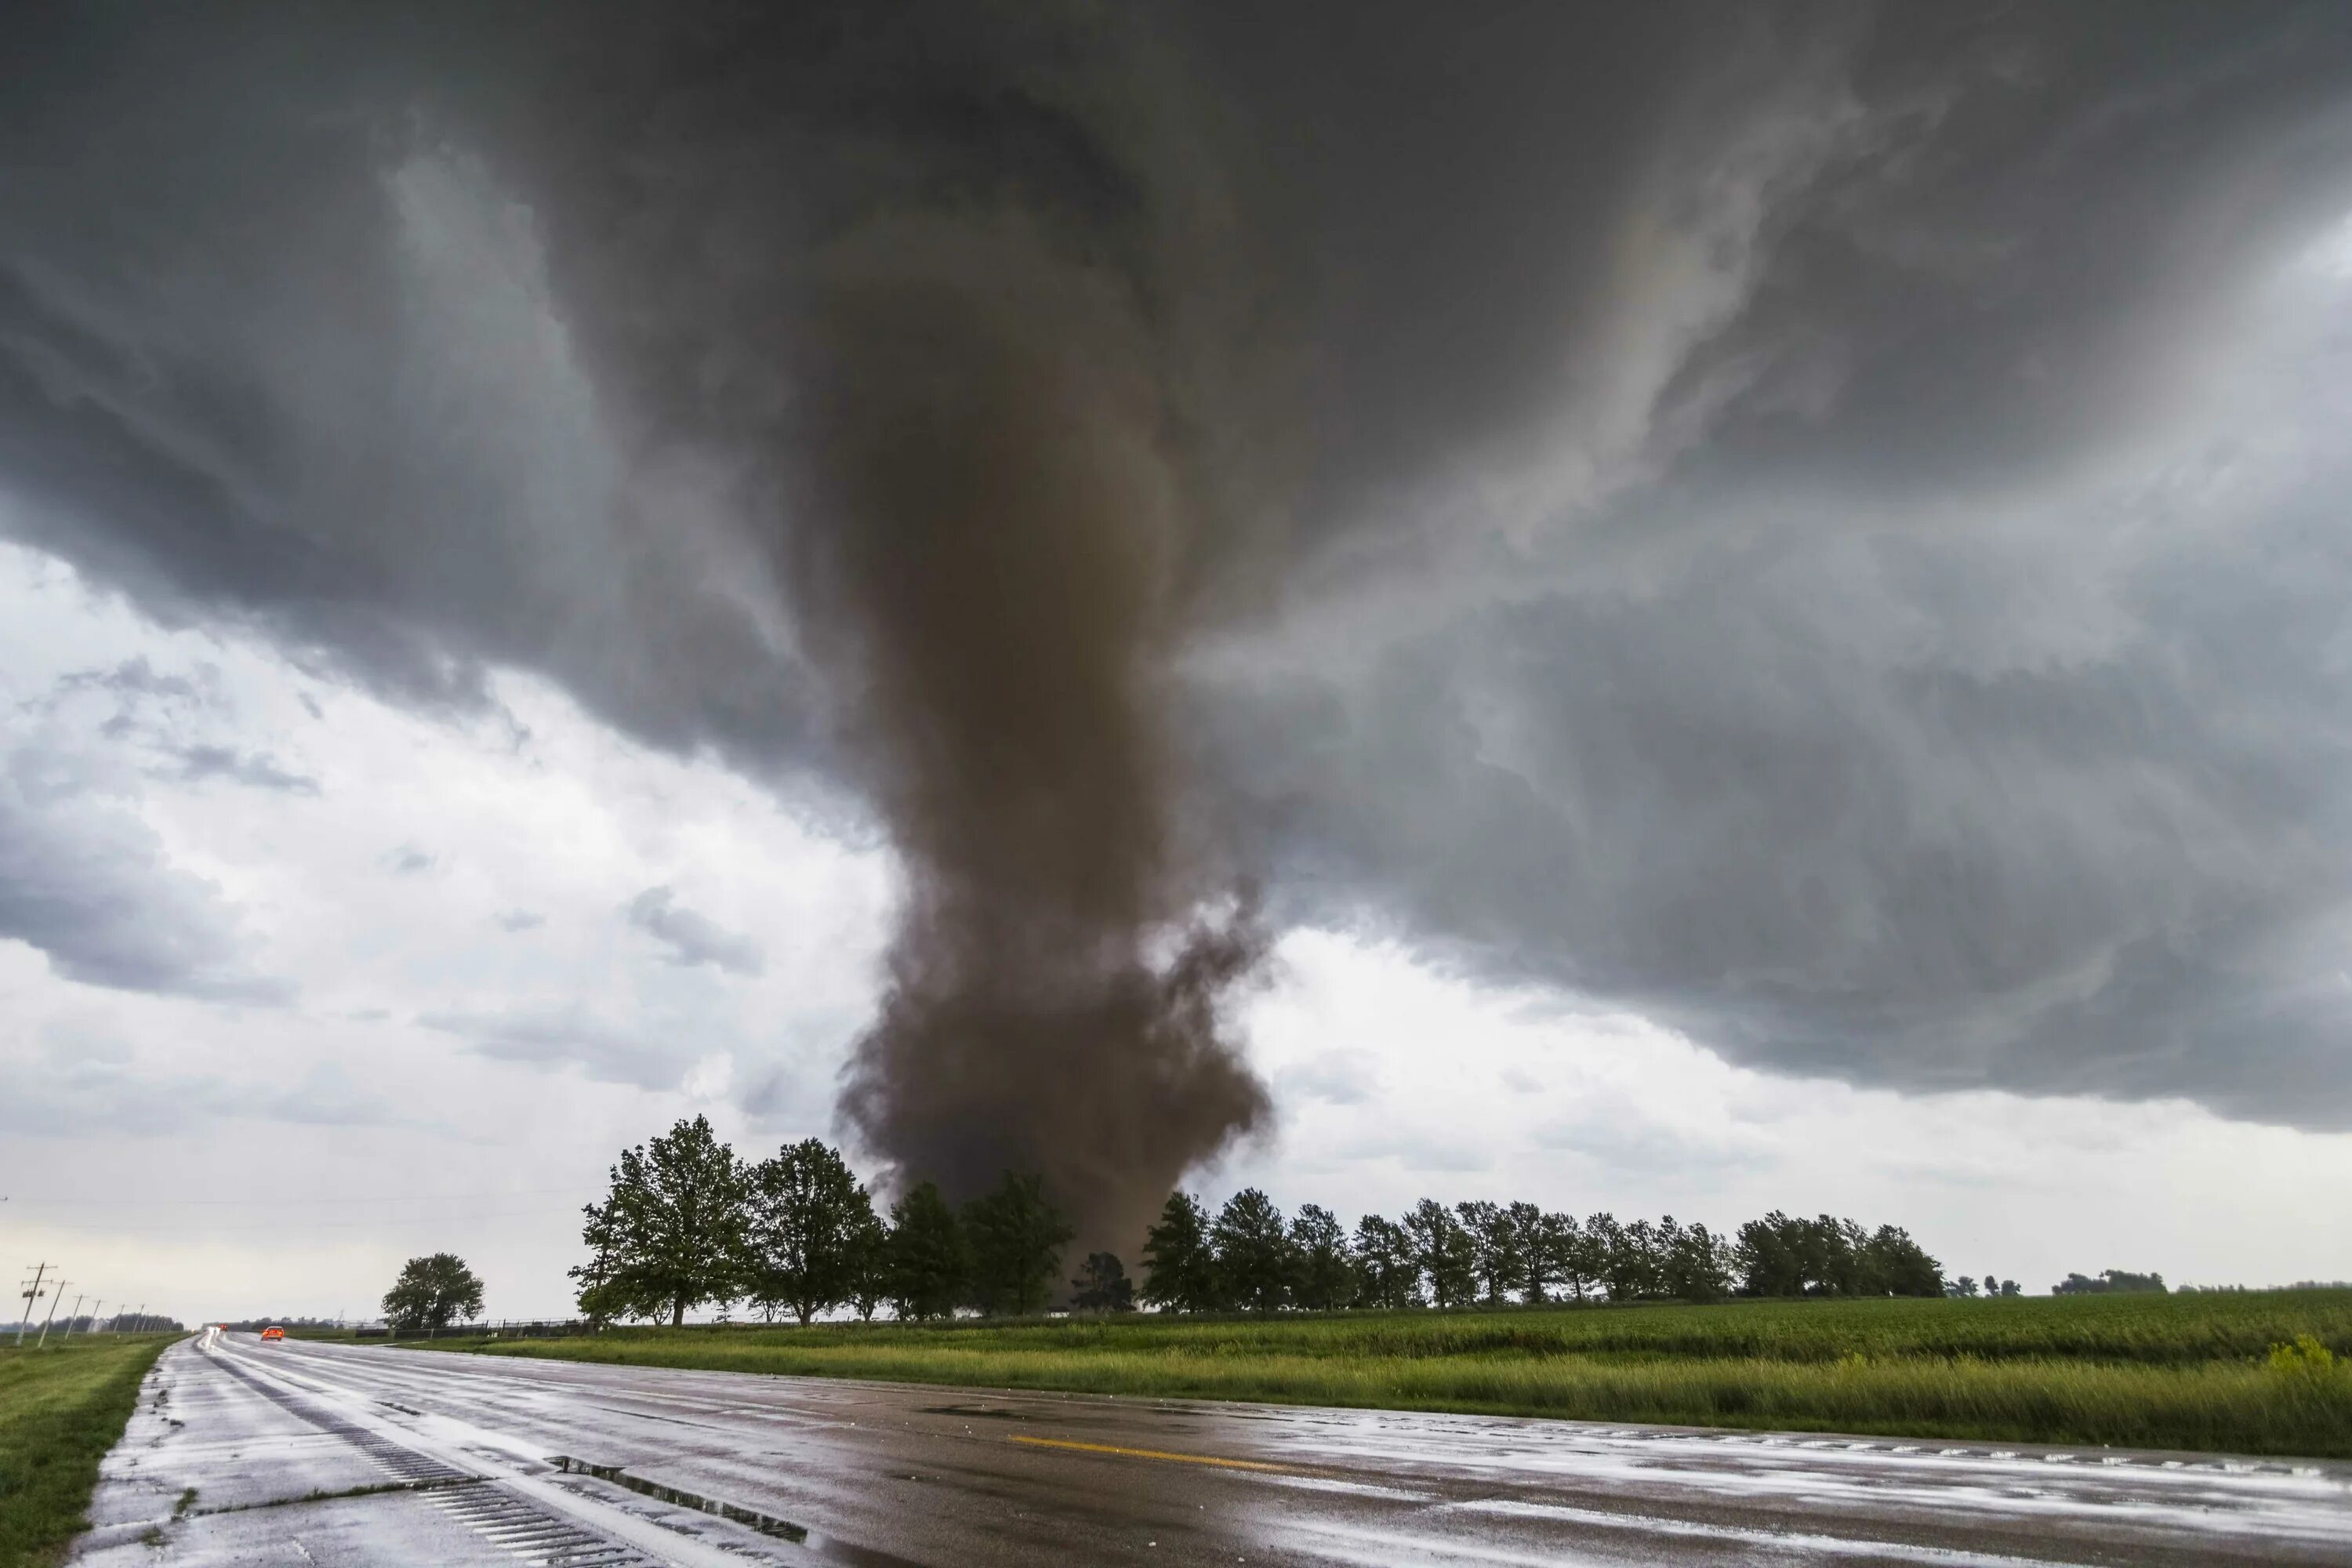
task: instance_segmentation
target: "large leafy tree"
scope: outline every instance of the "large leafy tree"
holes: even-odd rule
[[[751,1170],[745,1231],[747,1244],[744,1282],[752,1300],[764,1307],[789,1309],[803,1325],[819,1313],[850,1301],[856,1294],[863,1247],[875,1222],[870,1198],[836,1151],[814,1138],[787,1147]]]
[[[1664,1242],[1660,1229],[1646,1219],[1637,1219],[1622,1227],[1620,1268],[1612,1277],[1612,1294],[1617,1294],[1622,1285],[1623,1299],[1631,1300],[1654,1296],[1662,1291]]]
[[[1514,1212],[1520,1205],[1507,1209],[1492,1202],[1479,1201],[1457,1204],[1455,1213],[1471,1241],[1475,1256],[1475,1270],[1484,1300],[1490,1304],[1501,1304],[1521,1285],[1525,1271],[1523,1246]]]
[[[1606,1285],[1612,1301],[1631,1300],[1640,1293],[1640,1283],[1645,1268],[1635,1239],[1629,1236],[1628,1229],[1605,1210],[1587,1217],[1584,1227],[1593,1275]]]
[[[1045,1196],[1040,1175],[1007,1171],[999,1187],[966,1204],[962,1218],[971,1263],[971,1286],[973,1301],[985,1315],[1024,1315],[1041,1311],[1048,1302],[1058,1273],[1062,1250],[1074,1232]]]
[[[1454,1308],[1470,1304],[1476,1296],[1476,1253],[1474,1240],[1450,1210],[1433,1199],[1423,1199],[1402,1220],[1418,1268],[1428,1281],[1431,1298],[1438,1308]]]
[[[1216,1267],[1227,1300],[1245,1310],[1267,1313],[1288,1304],[1297,1264],[1284,1215],[1261,1190],[1252,1187],[1236,1194],[1223,1206],[1211,1230]]]
[[[1290,1246],[1295,1262],[1294,1300],[1299,1307],[1312,1310],[1334,1310],[1349,1307],[1356,1297],[1357,1276],[1346,1233],[1330,1210],[1313,1204],[1303,1205],[1290,1226]]]
[[[1553,1299],[1556,1289],[1563,1298],[1581,1300],[1591,1281],[1582,1231],[1575,1216],[1565,1213],[1538,1211],[1532,1204],[1513,1204],[1512,1208],[1521,1237],[1528,1302],[1538,1303]]]
[[[1367,1215],[1360,1220],[1355,1233],[1354,1250],[1359,1284],[1359,1300],[1368,1306],[1388,1310],[1401,1310],[1423,1305],[1420,1264],[1414,1253],[1412,1239],[1402,1226],[1378,1215]]]
[[[1078,1275],[1070,1281],[1073,1289],[1072,1307],[1078,1311],[1117,1312],[1132,1311],[1135,1306],[1134,1288],[1119,1258],[1108,1252],[1094,1252],[1086,1258]]]
[[[455,1321],[477,1317],[482,1310],[484,1291],[482,1282],[457,1255],[445,1252],[409,1259],[382,1302],[387,1321],[399,1330],[424,1329],[436,1333]]]
[[[856,1218],[854,1233],[850,1240],[851,1267],[848,1301],[862,1321],[870,1321],[877,1308],[892,1295],[891,1233],[886,1222],[873,1211],[870,1199],[864,1212]]]
[[[1940,1265],[1901,1228],[1886,1225],[1874,1233],[1864,1247],[1863,1282],[1867,1292],[1901,1296],[1932,1297],[1942,1293],[1943,1279]],[[2000,1294],[2019,1294],[2012,1281],[2002,1285]],[[2153,1289],[2163,1290],[2161,1277],[2150,1276]]]
[[[1687,1301],[1711,1301],[1722,1299],[1731,1289],[1733,1268],[1731,1247],[1702,1223],[1685,1227],[1667,1215],[1659,1227],[1660,1244],[1659,1288],[1664,1293]]]
[[[1141,1258],[1147,1275],[1141,1296],[1145,1301],[1175,1312],[1213,1310],[1219,1303],[1217,1271],[1209,1238],[1209,1218],[1203,1206],[1190,1194],[1180,1191],[1170,1194],[1159,1221],[1148,1230]]]
[[[585,1206],[583,1237],[592,1253],[591,1262],[570,1271],[581,1282],[580,1305],[593,1319],[668,1316],[674,1327],[696,1306],[735,1299],[745,1267],[744,1223],[747,1184],[740,1163],[699,1115],[643,1146],[625,1151],[610,1174],[611,1186],[604,1202]]]
[[[932,1183],[924,1182],[904,1194],[893,1206],[886,1247],[887,1292],[899,1318],[919,1320],[950,1315],[966,1294],[970,1265],[961,1223]]]

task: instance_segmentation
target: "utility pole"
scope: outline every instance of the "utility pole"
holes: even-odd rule
[[[41,1334],[37,1342],[37,1350],[45,1346],[47,1335],[54,1320],[55,1308],[64,1288],[69,1281],[59,1279],[51,1288],[49,1310],[45,1319]]]
[[[21,1348],[33,1304],[42,1293],[42,1280],[48,1266],[44,1262],[37,1265],[37,1274],[28,1281],[22,1282],[26,1286],[21,1297],[26,1304],[17,1328],[16,1345]]]
[[[101,1318],[103,1303],[102,1300],[93,1303],[88,1332],[91,1334],[98,1332],[98,1324]]]
[[[86,1298],[84,1294],[78,1294],[75,1305],[68,1318],[68,1325],[61,1337],[61,1342],[69,1339],[79,1317],[81,1304]]]

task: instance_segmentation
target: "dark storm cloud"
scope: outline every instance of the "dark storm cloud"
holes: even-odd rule
[[[764,971],[764,957],[758,944],[747,936],[728,931],[700,913],[677,903],[671,888],[659,886],[646,889],[632,900],[624,910],[630,925],[656,938],[668,949],[668,962],[684,966],[707,964],[739,976],[756,976]]]
[[[239,950],[236,916],[211,884],[173,868],[152,829],[107,796],[104,781],[69,753],[27,745],[0,755],[0,938],[13,938],[39,950],[60,976],[89,984],[224,1001],[270,1004],[286,999],[283,983],[254,973]]]
[[[1219,1008],[1255,970],[1256,928],[1214,919],[1240,870],[1258,873],[1276,920],[1381,921],[1472,972],[1559,983],[1648,1009],[1747,1062],[1895,1085],[2189,1097],[2231,1113],[2335,1127],[2348,1123],[2343,605],[2344,288],[2274,281],[2352,209],[2352,35],[2334,5],[1260,8],[608,11],[551,35],[322,15],[244,30],[217,14],[80,11],[37,32],[0,113],[0,520],[161,616],[258,628],[313,667],[425,707],[484,702],[491,668],[538,670],[640,739],[863,790],[915,887],[848,1108],[886,1154],[971,1173],[1016,1158],[1127,1200],[1255,1122],[1261,1090],[1229,1056]],[[1041,1109],[997,1093],[1035,1048],[1086,1066],[1078,1093]]]

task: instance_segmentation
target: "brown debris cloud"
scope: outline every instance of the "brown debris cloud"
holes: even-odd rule
[[[535,193],[557,290],[607,394],[655,447],[689,447],[725,473],[790,605],[794,637],[825,683],[850,770],[867,789],[902,862],[905,890],[877,1016],[854,1049],[839,1100],[843,1126],[908,1182],[934,1178],[955,1197],[983,1191],[1007,1168],[1039,1172],[1087,1245],[1129,1251],[1172,1184],[1265,1117],[1268,1101],[1229,1030],[1225,1004],[1265,967],[1268,938],[1211,838],[1185,823],[1171,675],[1214,563],[1240,534],[1202,454],[1218,442],[1199,415],[1221,346],[1201,331],[1218,270],[1184,113],[1170,113],[1149,47],[1101,12],[945,7],[902,25],[853,9],[820,26],[806,16],[719,9],[575,49],[519,136],[520,186]]]
[[[815,417],[815,510],[843,524],[803,540],[794,581],[835,663],[858,672],[855,722],[906,871],[907,890],[880,1016],[856,1047],[841,1106],[847,1123],[908,1173],[971,1194],[1009,1167],[1038,1170],[1089,1241],[1129,1245],[1182,1171],[1260,1120],[1267,1101],[1224,1030],[1219,1003],[1263,963],[1266,941],[1245,900],[1219,919],[1195,910],[1206,889],[1174,814],[1166,662],[1182,624],[1175,578],[1192,503],[1170,443],[1149,346],[1118,289],[1057,259],[1018,226],[993,232],[898,228],[828,259],[818,318],[826,392]]]

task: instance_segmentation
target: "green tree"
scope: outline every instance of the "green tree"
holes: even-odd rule
[[[1475,1274],[1485,1300],[1491,1305],[1506,1302],[1512,1291],[1520,1289],[1525,1268],[1522,1246],[1514,1212],[1491,1202],[1480,1201],[1457,1204],[1454,1212],[1473,1245]]]
[[[1249,1188],[1234,1194],[1221,1210],[1211,1232],[1217,1270],[1225,1298],[1246,1310],[1270,1313],[1288,1304],[1297,1264],[1284,1215],[1260,1189]]]
[[[1704,1302],[1718,1300],[1729,1292],[1733,1280],[1733,1262],[1730,1246],[1702,1224],[1682,1227],[1668,1215],[1660,1227],[1661,1249],[1659,1287],[1664,1293],[1686,1301]]]
[[[932,1183],[923,1182],[902,1195],[893,1206],[887,1246],[888,1295],[899,1318],[914,1321],[950,1316],[966,1294],[971,1267],[961,1221]]]
[[[1940,1294],[1944,1283],[1939,1261],[1930,1256],[1901,1227],[1883,1226],[1861,1247],[1860,1290],[1865,1294],[1912,1297],[1933,1297]]]
[[[1516,1212],[1523,1207],[1531,1213],[1518,1215],[1528,1302],[1538,1303],[1555,1299],[1555,1290],[1580,1301],[1591,1281],[1585,1264],[1582,1229],[1572,1214],[1535,1212],[1535,1205],[1512,1205]]]
[[[435,1334],[456,1321],[478,1317],[482,1309],[484,1292],[482,1283],[457,1255],[445,1252],[409,1259],[383,1300],[383,1310],[389,1323],[396,1330],[424,1329]]]
[[[1141,1258],[1147,1275],[1141,1294],[1143,1300],[1169,1310],[1189,1312],[1213,1310],[1219,1303],[1218,1278],[1209,1239],[1209,1218],[1203,1206],[1190,1194],[1180,1191],[1170,1194],[1158,1223],[1149,1228]]]
[[[1097,1252],[1088,1255],[1077,1277],[1071,1279],[1073,1309],[1080,1311],[1123,1312],[1135,1310],[1135,1290],[1120,1259],[1109,1252]]]
[[[861,1321],[870,1321],[877,1308],[892,1295],[891,1235],[888,1226],[872,1208],[870,1197],[862,1214],[855,1216],[850,1244],[850,1281],[847,1300]]]
[[[1295,1261],[1294,1300],[1300,1308],[1312,1310],[1335,1310],[1349,1307],[1356,1296],[1357,1275],[1346,1232],[1331,1211],[1313,1204],[1304,1204],[1290,1226],[1290,1247]]]
[[[1405,1217],[1402,1225],[1410,1239],[1414,1261],[1427,1280],[1432,1300],[1441,1310],[1471,1304],[1476,1295],[1476,1252],[1474,1241],[1451,1211],[1433,1199],[1423,1199]]]
[[[804,1325],[815,1315],[849,1301],[855,1291],[859,1262],[857,1248],[874,1220],[869,1196],[835,1150],[814,1138],[787,1147],[751,1170],[746,1223],[747,1261],[744,1282],[752,1300],[765,1308],[784,1307]]]
[[[1784,1297],[1802,1295],[1807,1284],[1798,1223],[1777,1209],[1760,1219],[1748,1222],[1739,1228],[1735,1252],[1742,1277],[1741,1292],[1750,1296]]]
[[[1624,1285],[1624,1299],[1636,1300],[1662,1293],[1664,1242],[1659,1228],[1645,1219],[1637,1219],[1622,1227],[1620,1272],[1612,1289],[1614,1296],[1617,1283]]]
[[[1594,1277],[1606,1286],[1612,1303],[1635,1299],[1644,1268],[1636,1244],[1612,1215],[1605,1211],[1588,1216],[1583,1228]]]
[[[610,1173],[611,1188],[604,1202],[584,1207],[583,1239],[592,1251],[592,1263],[570,1271],[581,1282],[580,1307],[591,1318],[668,1316],[673,1326],[682,1323],[687,1311],[704,1303],[733,1300],[744,1268],[745,1175],[731,1149],[718,1141],[706,1118],[697,1116],[638,1148],[626,1150]]]
[[[1366,1215],[1356,1228],[1353,1248],[1359,1282],[1359,1299],[1370,1307],[1395,1310],[1423,1305],[1420,1281],[1422,1269],[1415,1255],[1412,1239],[1402,1226],[1378,1215]]]
[[[1515,1248],[1513,1275],[1507,1288],[1517,1291],[1524,1304],[1539,1304],[1549,1299],[1549,1274],[1543,1256],[1542,1213],[1537,1204],[1515,1201],[1504,1209],[1504,1219],[1509,1227]]]
[[[1074,1233],[1044,1195],[1041,1176],[1007,1171],[997,1189],[966,1204],[962,1218],[971,1265],[971,1297],[984,1315],[1028,1315],[1045,1309],[1058,1273],[1061,1251]]]
[[[631,1315],[626,1287],[620,1278],[623,1222],[618,1204],[609,1196],[602,1203],[584,1205],[583,1241],[590,1250],[590,1262],[568,1269],[569,1276],[578,1281],[577,1300],[582,1314],[599,1329],[616,1317]]]

